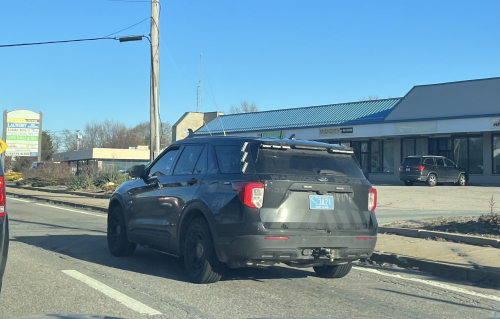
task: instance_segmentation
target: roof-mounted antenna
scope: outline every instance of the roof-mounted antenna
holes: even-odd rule
[[[296,140],[295,134],[292,134],[289,139],[292,140]]]

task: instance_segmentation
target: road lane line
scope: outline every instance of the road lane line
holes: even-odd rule
[[[77,213],[94,216],[103,218],[107,218],[107,215],[101,214],[96,214],[80,211],[56,206],[52,205],[48,205],[39,203],[36,203],[36,205],[53,208],[57,209],[64,210]]]
[[[490,295],[484,294],[469,290],[454,286],[450,285],[429,280],[422,279],[410,277],[405,277],[398,274],[393,274],[380,271],[376,269],[367,268],[361,267],[356,267],[355,265],[354,269],[373,273],[384,276],[396,278],[428,285],[436,287],[443,289],[465,294],[492,300],[496,301],[500,301],[500,296]]]
[[[31,201],[24,200],[16,198],[11,197],[7,197],[7,199],[18,201],[23,202],[31,203]]]
[[[62,272],[82,282],[106,295],[111,298],[121,303],[127,307],[139,313],[149,315],[160,315],[161,313],[154,309],[122,293],[98,281],[75,270],[62,270]]]

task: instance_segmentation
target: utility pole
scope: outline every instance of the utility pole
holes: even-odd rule
[[[161,124],[159,118],[159,4],[159,0],[151,0],[151,76],[150,80],[151,84],[150,95],[150,162],[159,155],[160,149],[160,128]]]

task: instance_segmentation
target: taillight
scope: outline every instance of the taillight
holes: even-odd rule
[[[0,176],[0,218],[1,218],[5,217],[5,207],[6,203],[5,196],[5,183],[4,176]]]
[[[412,167],[420,171],[423,171],[425,167],[426,166],[424,166],[420,165],[422,166],[418,166]]]
[[[399,169],[399,171],[403,171],[404,167],[402,166],[400,166]]]
[[[249,207],[254,208],[261,208],[263,204],[264,192],[264,187],[263,183],[259,182],[233,182],[233,189],[238,191],[239,197],[243,204]]]
[[[375,188],[370,188],[368,196],[368,209],[370,212],[374,212],[376,208],[377,200],[377,192]]]

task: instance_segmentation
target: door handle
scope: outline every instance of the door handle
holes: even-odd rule
[[[191,179],[187,181],[188,186],[189,185],[193,185],[197,183],[197,179],[195,178],[191,178]]]

